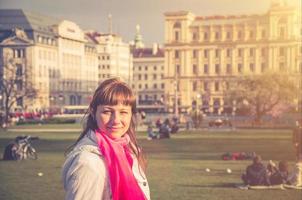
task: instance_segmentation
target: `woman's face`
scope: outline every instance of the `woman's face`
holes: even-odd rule
[[[110,137],[115,138],[119,138],[123,136],[127,131],[129,128],[131,121],[132,114],[132,110],[130,105],[116,104],[118,105],[99,105],[97,108],[96,114],[95,118],[99,129],[109,135]]]

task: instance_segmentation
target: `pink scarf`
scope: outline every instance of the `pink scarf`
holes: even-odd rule
[[[130,152],[128,145],[130,141],[129,135],[125,134],[122,138],[114,139],[110,138],[109,136],[104,133],[99,131],[95,131],[97,139],[98,145],[105,159],[108,168],[110,180],[110,184],[112,193],[112,200],[145,200],[146,198],[135,178],[132,171],[133,159]]]

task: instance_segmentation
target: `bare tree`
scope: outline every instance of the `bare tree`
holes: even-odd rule
[[[3,101],[4,117],[4,123],[8,123],[10,113],[13,106],[24,102],[25,99],[31,99],[35,97],[37,93],[36,89],[32,87],[31,81],[28,80],[28,76],[25,69],[23,65],[16,64],[13,58],[6,58],[2,66],[0,66],[0,93],[2,96]]]

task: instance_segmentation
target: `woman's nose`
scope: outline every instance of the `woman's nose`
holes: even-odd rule
[[[113,124],[121,123],[120,122],[121,119],[119,114],[114,112],[111,117],[111,120]]]

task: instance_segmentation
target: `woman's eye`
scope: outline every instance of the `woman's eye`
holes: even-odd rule
[[[112,112],[108,110],[106,110],[101,113],[106,114],[110,114]]]
[[[121,114],[128,114],[128,112],[126,111],[121,111]]]

